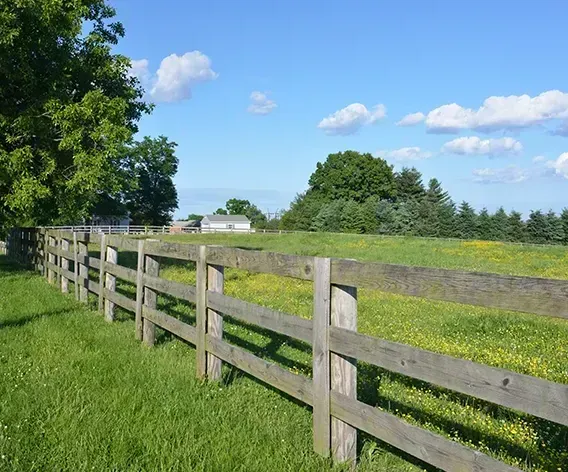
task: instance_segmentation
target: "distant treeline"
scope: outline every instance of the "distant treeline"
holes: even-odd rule
[[[352,151],[329,155],[325,163],[318,163],[316,170],[310,178],[308,190],[295,198],[290,208],[279,221],[272,220],[266,223],[269,227],[292,230],[403,235],[522,242],[545,244],[568,244],[568,207],[558,215],[553,212],[532,211],[525,222],[520,212],[513,211],[508,213],[502,208],[491,214],[485,208],[477,213],[470,204],[464,201],[458,207],[453,201],[437,179],[431,179],[426,187],[423,183],[421,173],[414,168],[405,168],[395,173],[392,166],[382,159]]]

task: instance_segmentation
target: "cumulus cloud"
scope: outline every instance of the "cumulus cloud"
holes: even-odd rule
[[[520,153],[523,148],[520,142],[512,138],[508,137],[496,139],[489,139],[483,140],[478,137],[461,137],[445,143],[442,148],[442,152],[463,155],[487,155],[491,156],[504,155],[514,155]]]
[[[565,120],[557,129],[552,132],[552,134],[560,136],[563,136],[568,137],[568,120]]]
[[[546,157],[541,155],[536,155],[538,156],[533,157],[532,161],[533,163],[537,163],[546,161]]]
[[[530,175],[530,171],[514,166],[508,166],[508,167],[496,169],[486,168],[477,169],[473,170],[474,181],[476,182],[488,184],[503,183],[511,184],[512,183],[520,183],[527,180]]]
[[[412,113],[405,116],[399,121],[395,124],[398,126],[412,126],[424,121],[425,117],[424,113],[420,112],[415,112],[417,113]]]
[[[195,84],[216,79],[219,75],[211,69],[211,59],[199,51],[191,51],[180,56],[172,54],[164,58],[155,74],[150,74],[148,59],[133,60],[129,74],[137,77],[149,94],[149,98],[157,102],[176,102],[191,98],[191,89]]]
[[[534,97],[528,95],[492,96],[486,99],[481,107],[477,109],[465,108],[455,103],[444,105],[429,112],[425,119],[426,127],[430,132],[441,133],[454,133],[466,129],[482,131],[486,132],[527,127],[542,124],[550,120],[568,118],[568,94],[557,90],[551,90]]]
[[[362,127],[366,125],[372,124],[386,116],[386,109],[384,105],[380,104],[375,106],[372,110],[368,110],[365,105],[358,103],[354,103],[342,109],[337,111],[325,118],[318,124],[318,128],[323,130],[327,135],[349,135],[354,133]]]
[[[419,147],[404,147],[399,149],[388,151],[379,151],[377,154],[383,158],[392,159],[400,161],[415,160],[427,159],[433,155],[431,152],[423,150]]]
[[[260,115],[266,115],[273,111],[273,109],[277,107],[277,104],[272,100],[268,99],[266,93],[261,92],[257,91],[253,91],[250,96],[251,102],[252,102],[246,110],[250,113]]]
[[[548,161],[546,166],[553,171],[555,175],[568,179],[568,151],[559,156],[556,160]]]

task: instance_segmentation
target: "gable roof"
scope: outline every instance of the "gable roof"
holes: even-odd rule
[[[251,221],[244,215],[205,215],[205,218],[211,222],[225,222],[232,223],[230,222],[243,223],[248,223]]]

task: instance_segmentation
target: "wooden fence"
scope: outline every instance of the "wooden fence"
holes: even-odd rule
[[[405,295],[568,318],[568,281],[478,273],[357,261],[280,254],[215,246],[199,246],[151,240],[140,240],[114,235],[88,234],[40,229],[12,230],[8,243],[8,253],[23,262],[31,263],[64,292],[69,291],[69,281],[74,281],[76,299],[86,302],[89,291],[98,296],[98,306],[108,321],[113,321],[115,305],[135,313],[136,337],[151,347],[155,341],[155,326],[160,327],[196,346],[196,374],[199,378],[220,379],[222,362],[226,362],[297,399],[313,407],[313,443],[316,452],[339,461],[356,461],[357,430],[362,430],[403,451],[445,471],[497,472],[520,470],[463,445],[421,428],[357,400],[357,360],[563,425],[568,425],[568,385],[553,382],[357,333],[357,289],[362,287]],[[313,281],[314,308],[312,321],[223,295],[224,267],[230,267]],[[223,340],[223,314],[308,343],[313,348],[313,379],[292,373]],[[192,286],[159,278],[160,257],[194,261],[197,269],[196,285]],[[164,293],[196,304],[196,325],[190,325],[157,309],[156,293]],[[118,265],[118,249],[138,252],[137,270]],[[135,300],[115,291],[117,277],[137,285]],[[100,244],[100,258],[89,257],[87,243]],[[89,279],[89,269],[99,270],[99,284]]]

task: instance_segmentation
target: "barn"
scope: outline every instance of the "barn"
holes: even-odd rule
[[[251,232],[251,224],[249,219],[243,215],[205,215],[201,221],[201,232]]]

